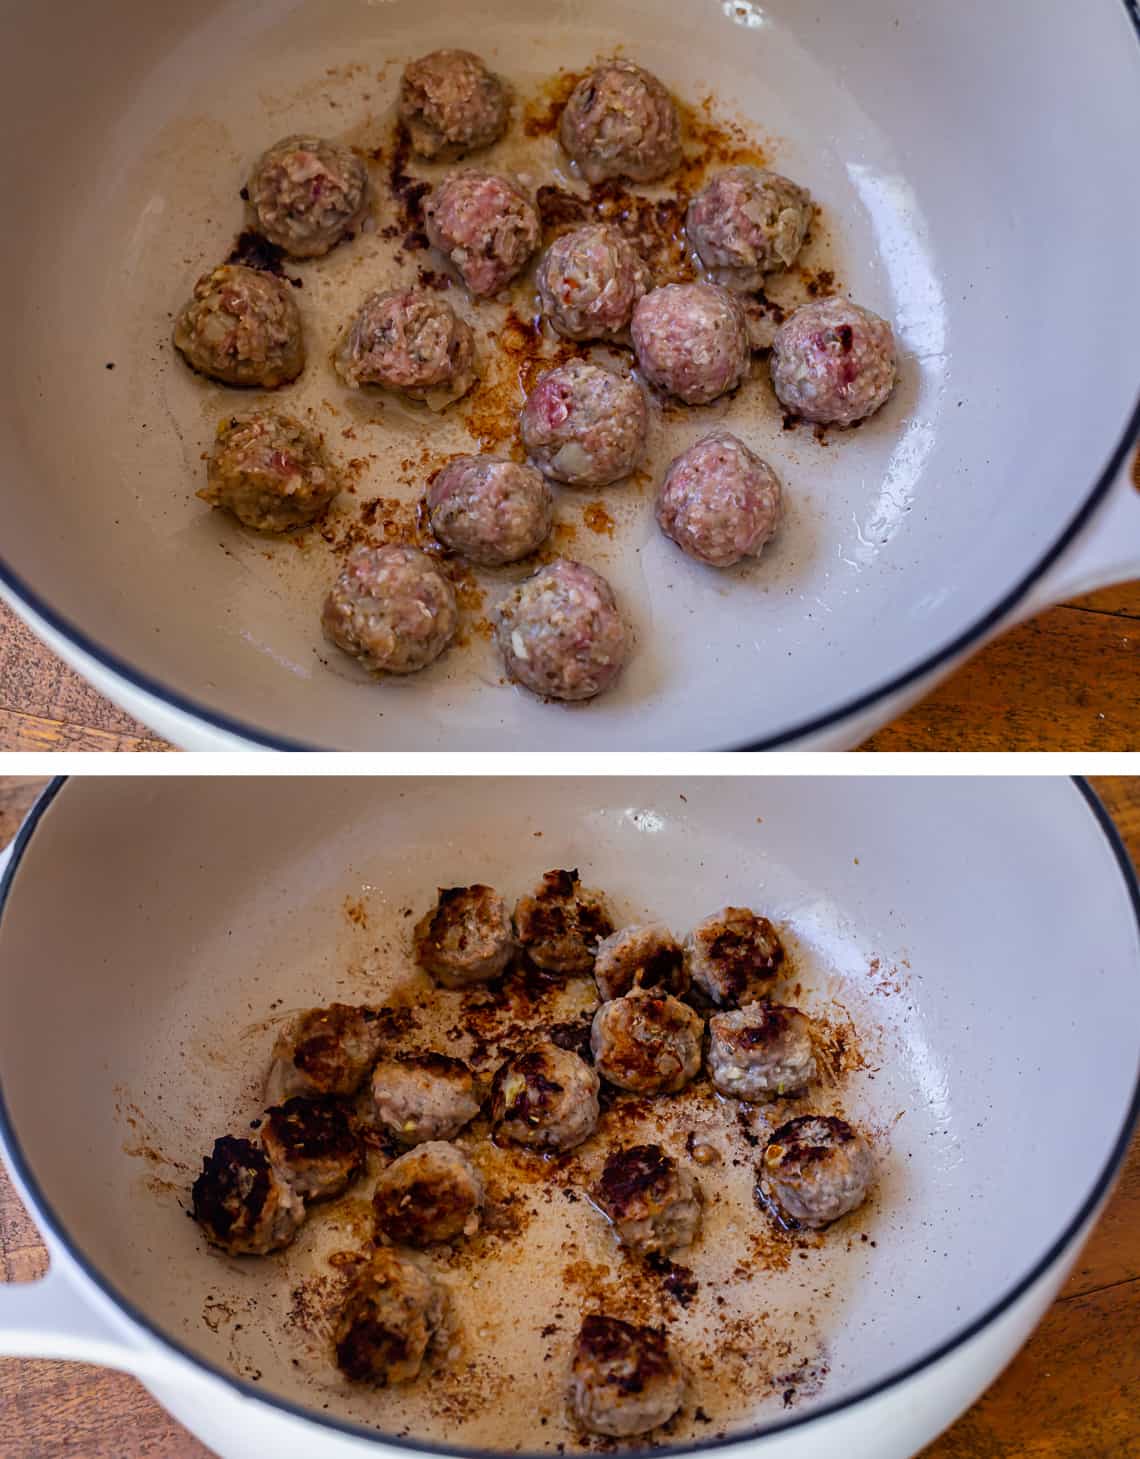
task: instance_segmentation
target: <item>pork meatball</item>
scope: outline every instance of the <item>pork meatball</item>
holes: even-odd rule
[[[718,1007],[736,1008],[765,996],[784,962],[785,952],[772,922],[747,908],[727,907],[698,923],[685,940],[685,954],[691,981]]]
[[[738,165],[714,176],[689,203],[686,219],[686,235],[712,278],[724,287],[748,293],[762,287],[765,274],[791,266],[802,247],[811,217],[812,205],[809,193],[787,178],[772,172]]]
[[[385,1036],[380,1010],[337,1003],[300,1013],[282,1030],[275,1043],[266,1084],[267,1103],[281,1104],[295,1096],[309,1097],[327,1095],[345,1097],[356,1094],[380,1052]]]
[[[665,1253],[691,1245],[697,1234],[701,1219],[701,1191],[694,1178],[657,1144],[647,1144],[616,1151],[609,1156],[590,1197],[611,1224],[623,1245],[640,1254]]]
[[[348,387],[378,386],[403,395],[438,412],[467,393],[476,380],[474,336],[468,324],[442,299],[414,287],[375,291],[366,298],[357,315],[343,335],[333,360],[335,371]]]
[[[554,520],[552,492],[540,472],[528,465],[482,456],[463,456],[452,461],[433,478],[426,497],[433,533],[446,547],[480,566],[497,567],[520,560],[536,551],[549,534]]]
[[[403,674],[419,671],[434,661],[452,641],[459,621],[454,589],[437,564],[423,552],[411,547],[393,544],[379,547],[357,546],[350,553],[322,608],[322,627],[329,641],[374,671]]]
[[[562,147],[576,163],[585,180],[593,185],[615,177],[638,182],[655,182],[674,170],[681,160],[681,130],[678,110],[669,92],[657,77],[628,60],[613,60],[594,69],[575,86],[562,112],[559,135]]]
[[[875,1175],[874,1153],[864,1136],[839,1117],[808,1115],[792,1120],[775,1131],[765,1148],[760,1175],[760,1193],[789,1225],[821,1230],[863,1204]]]
[[[684,1403],[685,1374],[670,1350],[664,1330],[630,1324],[619,1319],[598,1314],[585,1317],[573,1350],[569,1391],[570,1405],[577,1421],[587,1431],[619,1439],[645,1433],[667,1422]]]
[[[544,1043],[506,1060],[496,1072],[492,1086],[491,1117],[499,1139],[544,1150],[568,1150],[582,1143],[593,1133],[599,1116],[599,1078],[593,1069],[575,1053],[551,1043]]]
[[[304,369],[305,353],[300,315],[289,284],[273,275],[241,265],[224,265],[201,277],[175,323],[172,341],[190,366],[201,373],[226,384],[271,389],[296,379]]]
[[[209,1241],[231,1255],[263,1255],[282,1248],[291,1242],[305,1217],[305,1204],[271,1162],[264,1149],[248,1140],[226,1136],[215,1141],[212,1154],[203,1158],[203,1167],[192,1188],[193,1215]]]
[[[519,941],[535,965],[556,973],[569,974],[591,972],[599,943],[611,933],[613,925],[605,899],[600,892],[582,886],[576,870],[548,870],[532,894],[521,897],[516,905],[514,917]]]
[[[609,484],[629,475],[644,457],[648,428],[648,414],[644,394],[637,381],[578,358],[543,374],[527,397],[520,418],[520,435],[530,457],[546,476],[568,485],[593,487]]]
[[[695,1077],[701,1065],[703,1021],[692,1008],[658,989],[636,989],[622,997],[603,1003],[594,1016],[590,1040],[598,1073],[610,1083],[622,1089],[644,1094],[677,1093]]]
[[[485,1192],[481,1177],[461,1150],[443,1141],[428,1141],[402,1155],[384,1170],[377,1181],[373,1202],[377,1231],[395,1243],[420,1247],[453,1240],[462,1235],[473,1235],[479,1228]]]
[[[284,1176],[298,1196],[311,1201],[337,1196],[344,1191],[363,1166],[363,1145],[351,1107],[336,1098],[294,1098],[268,1110],[260,1131],[263,1147],[277,1171]]]
[[[296,259],[322,256],[363,222],[369,207],[368,175],[364,162],[350,148],[308,135],[293,135],[271,146],[256,163],[246,188],[258,232]]]
[[[544,254],[537,271],[537,284],[542,310],[557,332],[570,340],[618,340],[627,337],[634,306],[652,287],[652,275],[637,251],[616,227],[606,224],[588,224],[559,237]]]
[[[612,588],[606,580],[589,567],[568,559],[556,559],[514,589],[498,607],[497,637],[508,677],[539,696],[569,701],[589,699],[615,684],[625,663],[627,648],[626,633]]]
[[[387,1247],[379,1247],[351,1285],[334,1329],[334,1347],[337,1365],[350,1380],[385,1386],[412,1381],[418,1376],[431,1349],[439,1345],[446,1333],[448,1303],[445,1290],[423,1268]]]
[[[493,296],[518,276],[540,244],[541,226],[535,204],[524,189],[513,178],[472,169],[457,172],[444,179],[429,197],[425,207],[425,225],[429,242],[447,258],[473,296]]]
[[[876,412],[891,394],[897,377],[893,330],[885,320],[843,298],[835,297],[808,303],[795,311],[775,334],[769,363],[776,396],[786,410],[808,421],[826,425],[850,426]]]
[[[442,49],[420,58],[406,66],[401,81],[398,105],[399,119],[407,130],[413,150],[420,156],[432,160],[453,160],[465,154],[488,147],[502,136],[508,121],[508,96],[502,81],[491,73],[479,57],[465,50]]]
[[[750,369],[751,347],[746,315],[736,296],[717,285],[705,283],[671,284],[650,291],[636,306],[632,317],[631,332],[638,363],[647,381],[690,405],[707,404],[742,384]]]
[[[342,487],[340,477],[324,452],[321,437],[293,417],[270,411],[261,411],[239,416],[228,416],[218,425],[215,443],[207,462],[207,485],[196,494],[212,506],[228,509],[246,528],[281,533],[301,528],[321,518]]]
[[[668,468],[656,504],[656,518],[663,532],[691,557],[712,567],[727,567],[759,555],[778,527],[781,508],[781,486],[773,470],[733,434],[723,429],[707,435],[674,459]]]
[[[817,1075],[811,1022],[799,1009],[766,1003],[751,1003],[740,1009],[712,1015],[709,1020],[710,1040],[707,1063],[713,1084],[723,1094],[745,1101],[761,1102],[802,1092]]]
[[[400,1143],[409,1145],[452,1139],[476,1116],[480,1108],[471,1071],[461,1059],[434,1052],[401,1054],[378,1062],[372,1073],[371,1092],[378,1122]]]
[[[447,987],[457,988],[494,979],[504,971],[510,961],[515,945],[513,926],[505,902],[494,889],[480,884],[467,887],[440,889],[436,906],[419,921],[414,932],[413,943],[416,962],[435,979]]]
[[[598,946],[593,969],[601,1000],[607,1001],[621,997],[636,987],[661,988],[680,997],[687,991],[689,983],[681,946],[662,923],[626,927],[606,937]]]

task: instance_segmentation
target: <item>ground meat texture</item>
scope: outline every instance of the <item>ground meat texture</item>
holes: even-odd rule
[[[666,926],[659,924],[626,927],[605,938],[598,946],[593,970],[602,1002],[620,997],[637,987],[659,988],[682,997],[690,985],[681,947]]]
[[[626,337],[633,311],[640,298],[653,286],[650,271],[634,247],[617,228],[606,224],[589,224],[558,237],[543,256],[537,272],[537,285],[543,313],[560,334],[572,340],[617,340]]]
[[[226,264],[201,277],[175,323],[172,341],[190,366],[205,375],[227,384],[272,389],[296,379],[304,369],[305,353],[300,315],[289,284],[273,275],[241,265]]]
[[[532,199],[516,181],[504,176],[476,170],[465,170],[446,177],[429,197],[425,209],[426,233],[432,245],[445,255],[471,293],[477,296],[495,295],[520,273],[540,244],[541,224]]]
[[[600,944],[614,929],[605,899],[600,892],[582,886],[576,869],[547,871],[534,892],[519,899],[514,916],[519,941],[532,961],[539,967],[561,974],[589,973],[593,969],[596,952]]]
[[[497,567],[520,560],[534,552],[548,536],[553,522],[553,500],[549,486],[535,467],[483,456],[464,456],[452,461],[433,478],[426,497],[433,533],[446,547],[480,566]]]
[[[368,174],[364,163],[350,148],[308,135],[294,135],[281,140],[263,154],[253,169],[246,189],[258,233],[295,258],[324,256],[339,241],[358,228],[369,210]]]
[[[750,367],[751,347],[746,314],[735,296],[717,285],[705,283],[671,284],[651,291],[640,300],[633,313],[631,332],[638,363],[648,382],[691,405],[707,404],[735,388],[746,378]]]
[[[207,486],[196,494],[212,506],[228,509],[246,528],[279,533],[299,529],[321,518],[342,487],[339,475],[325,454],[320,436],[292,417],[268,410],[227,417],[218,425],[215,443],[207,462]]]
[[[348,387],[379,386],[423,403],[437,411],[468,393],[476,378],[474,337],[469,326],[444,299],[415,288],[401,288],[370,293],[340,342],[333,361],[336,372]]]
[[[203,1159],[203,1167],[192,1188],[193,1214],[210,1243],[233,1255],[263,1255],[288,1245],[304,1220],[305,1205],[261,1147],[250,1141],[226,1136],[215,1141],[212,1154]]]
[[[791,266],[802,247],[811,217],[812,205],[809,193],[788,179],[773,172],[740,166],[719,173],[690,201],[686,218],[686,234],[709,274],[720,285],[746,293],[759,289],[768,273]]]
[[[387,1386],[415,1380],[431,1350],[444,1335],[449,1306],[445,1291],[422,1267],[396,1254],[390,1247],[381,1247],[373,1253],[368,1265],[355,1277],[333,1330],[336,1363],[350,1380]]]
[[[279,1035],[275,1043],[266,1084],[267,1103],[280,1104],[295,1096],[309,1097],[327,1095],[345,1097],[356,1094],[380,1052],[384,1036],[380,1012],[369,1008],[336,1003],[299,1014]]]
[[[808,1115],[793,1120],[774,1131],[765,1150],[760,1175],[760,1192],[791,1225],[820,1230],[862,1205],[875,1174],[874,1154],[864,1136],[839,1117]]]
[[[749,1004],[741,1009],[713,1015],[709,1020],[710,1039],[707,1064],[713,1084],[722,1094],[746,1101],[761,1102],[802,1092],[817,1075],[810,1020],[798,1009],[764,1002]]]
[[[415,153],[432,160],[453,160],[465,154],[490,146],[502,136],[508,121],[508,96],[502,81],[490,72],[480,57],[464,50],[447,49],[435,51],[407,65],[402,76],[398,106],[399,119],[408,132]]]
[[[372,1072],[371,1090],[378,1123],[403,1145],[452,1139],[476,1116],[480,1106],[470,1069],[461,1059],[433,1052],[400,1054],[393,1059],[379,1061]]]
[[[341,649],[373,670],[398,674],[414,673],[434,661],[452,641],[458,624],[458,612],[453,587],[435,562],[427,554],[408,546],[390,545],[376,548],[361,545],[353,549],[327,597],[322,612],[322,626],[326,636]]]
[[[697,1234],[701,1218],[701,1192],[696,1180],[658,1145],[648,1144],[614,1152],[608,1157],[600,1177],[591,1194],[592,1201],[612,1224],[621,1244],[640,1254],[665,1253],[691,1245]]]
[[[599,1114],[598,1094],[600,1086],[597,1074],[581,1057],[552,1043],[543,1043],[502,1063],[494,1076],[491,1100],[491,1115],[498,1139],[543,1150],[568,1150],[580,1144],[594,1132]]]
[[[505,902],[494,889],[480,884],[465,887],[440,888],[436,906],[420,920],[414,931],[413,944],[416,962],[436,980],[446,986],[456,988],[488,981],[500,975],[507,967],[515,948],[514,930]]]
[[[826,425],[850,426],[876,412],[892,393],[896,379],[896,356],[892,329],[885,320],[845,299],[834,297],[808,303],[795,311],[775,334],[770,359],[772,381],[777,397],[786,410],[809,421]]]
[[[618,177],[641,183],[659,180],[677,167],[681,159],[681,133],[679,113],[671,95],[658,78],[630,61],[616,60],[597,67],[578,83],[568,99],[560,120],[559,136],[563,148],[576,163],[584,179],[591,184]]]
[[[609,484],[631,474],[644,456],[648,427],[648,414],[643,391],[636,381],[584,360],[573,360],[542,375],[526,400],[520,416],[520,435],[530,457],[546,476],[568,485],[593,487]]]
[[[760,554],[777,529],[781,511],[781,486],[773,470],[732,433],[722,430],[704,437],[672,461],[667,471],[656,504],[656,517],[661,530],[689,556],[712,567],[727,567]]]
[[[595,1014],[590,1036],[597,1072],[611,1084],[641,1094],[677,1093],[693,1079],[701,1066],[703,1021],[694,1010],[667,993],[652,989],[636,989],[629,994],[602,1004]]]
[[[585,1317],[574,1346],[569,1387],[569,1401],[577,1422],[588,1431],[620,1439],[644,1433],[667,1422],[684,1403],[685,1374],[670,1350],[664,1330],[635,1325],[602,1314]]]
[[[519,585],[498,607],[497,637],[509,678],[541,696],[570,701],[589,699],[610,687],[619,676],[627,655],[626,633],[611,586],[587,565],[559,558]]]
[[[767,919],[746,908],[727,907],[698,923],[685,941],[685,955],[692,982],[714,1003],[721,1007],[736,1008],[765,996],[783,964],[785,953],[776,930]]]
[[[373,1203],[377,1232],[394,1243],[419,1247],[451,1241],[462,1235],[473,1235],[479,1228],[484,1200],[483,1182],[472,1164],[460,1149],[443,1141],[428,1141],[399,1157],[381,1173],[376,1184]]]
[[[297,1195],[306,1200],[316,1200],[341,1195],[363,1166],[363,1144],[350,1106],[335,1098],[295,1098],[268,1110],[260,1132],[263,1146],[276,1170],[283,1175]]]

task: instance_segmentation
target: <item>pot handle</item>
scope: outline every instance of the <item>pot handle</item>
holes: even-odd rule
[[[55,1260],[44,1277],[33,1281],[0,1284],[0,1355],[82,1361],[143,1375],[155,1365],[149,1355],[130,1345],[81,1293],[76,1283],[67,1277]]]

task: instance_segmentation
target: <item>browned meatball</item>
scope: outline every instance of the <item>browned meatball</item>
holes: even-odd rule
[[[420,671],[441,655],[454,637],[458,624],[458,611],[453,586],[433,559],[418,549],[400,544],[388,544],[378,547],[362,545],[353,548],[325,600],[321,617],[322,630],[331,642],[375,672],[405,674]]]
[[[408,131],[414,151],[427,159],[450,160],[491,145],[505,132],[508,116],[508,97],[502,81],[490,72],[479,56],[465,50],[443,49],[431,53],[409,64],[402,75],[398,106],[399,118]]]
[[[382,1049],[385,1036],[380,1010],[336,1003],[324,1008],[316,1008],[300,1014],[281,1032],[275,1043],[266,1086],[267,1102],[276,1105],[294,1096],[332,1095],[345,1097],[356,1093]]]
[[[256,530],[282,532],[304,527],[322,516],[341,489],[340,476],[325,454],[321,437],[295,418],[272,411],[261,411],[239,416],[228,416],[218,425],[215,443],[207,462],[207,485],[196,494],[212,506],[228,509],[243,525]]]
[[[451,1139],[475,1117],[480,1107],[470,1069],[462,1060],[435,1052],[398,1054],[395,1058],[378,1062],[372,1073],[371,1089],[378,1122],[402,1144],[414,1145],[422,1142]]]
[[[677,167],[681,159],[680,118],[672,97],[658,78],[630,61],[616,60],[599,65],[577,84],[563,109],[559,131],[561,144],[589,183],[620,177],[640,183],[658,180]]]
[[[658,987],[680,996],[688,990],[689,982],[680,945],[665,925],[657,924],[627,927],[611,934],[598,945],[593,971],[602,1001],[608,1001],[622,996],[636,987]]]
[[[295,1097],[268,1110],[260,1132],[263,1145],[273,1165],[288,1181],[298,1196],[311,1201],[341,1195],[363,1166],[363,1144],[351,1108],[336,1098],[311,1098]]]
[[[570,1404],[580,1426],[591,1432],[621,1439],[646,1432],[667,1422],[684,1402],[685,1374],[670,1350],[664,1330],[630,1324],[601,1314],[585,1317],[574,1348],[569,1387]]]
[[[581,1144],[594,1131],[599,1113],[599,1079],[594,1070],[575,1053],[549,1042],[506,1060],[496,1072],[492,1086],[491,1117],[499,1137],[518,1144],[544,1149],[565,1150]]]
[[[377,1230],[395,1243],[421,1247],[474,1234],[479,1228],[484,1198],[483,1182],[472,1164],[459,1148],[442,1141],[427,1141],[397,1159],[381,1173],[376,1185],[373,1204]]]
[[[415,1380],[433,1346],[438,1346],[446,1331],[448,1304],[445,1290],[419,1265],[381,1246],[353,1282],[335,1327],[333,1342],[337,1364],[350,1380],[386,1386]]]
[[[783,946],[771,922],[747,908],[727,907],[698,923],[686,939],[685,954],[692,982],[714,1003],[722,1007],[738,1007],[763,997],[771,987],[785,959]]]
[[[760,1193],[789,1225],[821,1230],[862,1204],[875,1175],[874,1153],[864,1136],[839,1117],[808,1115],[792,1120],[774,1132],[765,1150],[760,1175]]]
[[[541,242],[541,223],[531,196],[512,178],[471,168],[450,175],[431,193],[425,208],[425,228],[431,245],[445,255],[473,296],[486,297],[498,293],[521,272]]]
[[[587,973],[591,971],[598,945],[614,928],[604,897],[600,892],[581,886],[577,869],[569,871],[555,870],[546,872],[533,894],[521,897],[516,905],[514,917],[519,940],[536,966],[558,973]]]
[[[300,315],[289,284],[273,275],[241,265],[224,265],[201,277],[175,323],[173,341],[190,366],[205,375],[228,384],[271,389],[294,380],[304,368],[305,354]]]
[[[611,1223],[622,1244],[638,1253],[664,1253],[690,1245],[698,1233],[701,1217],[701,1191],[693,1177],[655,1143],[612,1152],[590,1197]]]
[[[800,1093],[816,1077],[817,1069],[813,1046],[811,1021],[797,1009],[763,1002],[749,1004],[738,1010],[715,1014],[709,1019],[710,1041],[707,1066],[713,1083],[722,1094],[746,1101],[760,1102]]]
[[[467,393],[476,380],[474,337],[470,327],[445,300],[416,288],[398,288],[370,293],[343,335],[332,362],[341,379],[348,387],[376,386],[399,393],[438,412]]]
[[[703,1021],[695,1011],[661,990],[639,989],[602,1005],[595,1015],[590,1039],[598,1073],[611,1084],[638,1093],[676,1093],[691,1081],[700,1068]]]
[[[271,1162],[263,1149],[249,1140],[226,1136],[215,1141],[212,1154],[203,1159],[203,1167],[192,1188],[193,1215],[209,1241],[232,1255],[261,1255],[280,1249],[291,1242],[305,1217],[305,1204]]]
[[[468,887],[440,888],[437,905],[419,921],[414,932],[415,962],[445,987],[458,988],[491,980],[500,975],[510,962],[515,947],[514,934],[510,915],[501,896],[489,886],[477,884]]]
[[[294,135],[281,140],[264,153],[255,166],[246,189],[258,231],[294,258],[321,257],[363,222],[369,207],[368,173],[363,160],[348,147],[308,135]]]

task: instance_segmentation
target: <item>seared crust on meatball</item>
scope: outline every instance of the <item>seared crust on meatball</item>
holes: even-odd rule
[[[785,409],[809,421],[827,425],[849,426],[875,413],[889,398],[897,378],[895,346],[891,326],[880,317],[838,296],[811,302],[796,310],[775,334],[769,363],[776,396]]]
[[[577,869],[546,871],[534,892],[519,899],[514,916],[519,940],[536,966],[558,973],[587,973],[592,969],[598,944],[612,932],[613,925],[605,899],[600,892],[581,885]]]
[[[748,376],[751,358],[751,343],[746,315],[736,296],[716,284],[703,283],[669,284],[651,291],[639,301],[632,316],[631,333],[640,371],[651,384],[691,405],[707,404],[735,388]]]
[[[781,485],[773,470],[732,433],[721,429],[702,438],[670,463],[656,503],[656,518],[661,529],[690,557],[714,567],[728,567],[749,556],[757,558],[778,527],[781,509]]]
[[[315,1008],[297,1015],[278,1035],[265,1088],[268,1104],[281,1104],[295,1096],[331,1095],[345,1097],[356,1094],[381,1050],[385,1035],[381,1011],[370,1008],[334,1003],[324,1008]]]
[[[193,1215],[210,1242],[232,1255],[263,1255],[288,1245],[304,1220],[305,1205],[261,1147],[248,1140],[226,1136],[216,1140],[212,1154],[203,1158],[203,1167],[192,1188]]]
[[[659,989],[636,989],[625,996],[602,1004],[595,1014],[591,1034],[591,1045],[598,1073],[610,1083],[635,1093],[676,1093],[691,1081],[700,1068],[703,1021],[693,1009]]]
[[[432,480],[426,495],[432,530],[444,545],[477,565],[495,567],[520,560],[536,551],[549,534],[553,523],[553,500],[550,488],[539,471],[527,464],[481,456],[463,456],[449,462]]]
[[[295,1097],[268,1110],[260,1131],[263,1146],[273,1165],[286,1179],[298,1196],[309,1202],[340,1195],[363,1167],[363,1145],[352,1108],[340,1099]]]
[[[638,252],[617,228],[608,224],[587,224],[555,239],[540,261],[536,280],[543,312],[560,335],[573,340],[615,340],[627,337],[632,313],[637,302],[652,286],[652,275]]]
[[[483,298],[498,293],[521,272],[541,241],[541,223],[532,198],[514,178],[470,168],[450,175],[432,192],[425,206],[425,228],[430,244],[444,254],[472,294]]]
[[[760,1102],[800,1093],[818,1076],[810,1020],[797,1008],[761,1002],[748,1004],[740,1009],[713,1015],[709,1020],[710,1039],[707,1064],[713,1084],[723,1094],[746,1101]]]
[[[636,381],[588,361],[576,359],[543,373],[527,397],[519,418],[520,436],[531,459],[548,478],[573,486],[603,486],[630,475],[644,456],[648,427],[648,414],[644,393]]]
[[[453,587],[434,560],[418,549],[397,543],[379,547],[359,546],[352,549],[323,606],[321,620],[324,633],[333,644],[374,671],[401,674],[417,672],[435,660],[451,642],[458,624],[458,611]]]
[[[467,393],[476,380],[474,337],[470,327],[445,300],[412,287],[375,291],[366,298],[343,335],[333,358],[334,369],[348,387],[377,386],[403,395],[438,412]]]
[[[686,961],[692,982],[716,1005],[730,1008],[753,1002],[765,995],[779,972],[785,958],[784,948],[772,923],[747,908],[727,907],[696,924],[685,941]]]
[[[369,209],[368,173],[363,161],[348,147],[308,135],[292,135],[271,146],[256,163],[247,186],[250,206],[260,234],[295,258],[320,257],[361,224]]]
[[[551,1043],[544,1043],[506,1060],[496,1072],[492,1086],[491,1116],[498,1137],[522,1145],[550,1150],[567,1150],[580,1144],[593,1133],[599,1114],[599,1079],[594,1070],[575,1053]]]
[[[601,999],[605,1002],[622,996],[635,987],[659,988],[682,997],[690,985],[681,946],[663,923],[627,927],[612,933],[598,945],[593,971]]]
[[[191,298],[176,319],[172,341],[192,368],[223,383],[272,389],[298,378],[306,362],[300,315],[289,284],[271,274],[236,264],[225,264],[198,279]]]
[[[395,1243],[421,1247],[474,1234],[479,1228],[484,1198],[483,1179],[460,1149],[443,1141],[427,1141],[397,1159],[381,1173],[376,1185],[373,1206],[378,1231]]]
[[[591,1199],[611,1223],[622,1244],[639,1253],[664,1253],[691,1245],[699,1229],[701,1217],[701,1191],[695,1179],[657,1144],[647,1144],[616,1151],[608,1157],[598,1182],[591,1192]]]
[[[644,1433],[667,1422],[684,1402],[685,1374],[670,1350],[664,1330],[630,1324],[598,1313],[584,1318],[573,1352],[569,1389],[570,1405],[579,1424],[590,1432],[621,1438]]]
[[[780,174],[739,165],[717,174],[689,202],[686,219],[686,234],[712,279],[726,287],[746,293],[760,288],[767,273],[791,266],[801,249],[811,218],[811,199],[807,191]]]
[[[341,477],[324,452],[321,436],[293,417],[272,411],[259,411],[225,418],[218,425],[215,442],[207,463],[207,485],[196,494],[212,506],[228,509],[245,527],[270,532],[290,531],[306,526],[322,516],[341,489]]]
[[[470,1068],[462,1060],[436,1052],[400,1053],[393,1059],[382,1060],[373,1068],[371,1090],[378,1122],[403,1145],[414,1145],[427,1141],[449,1140],[459,1133],[478,1113],[480,1105]]]
[[[445,1290],[425,1271],[411,1261],[396,1254],[389,1246],[376,1249],[368,1265],[355,1277],[335,1326],[334,1347],[337,1365],[350,1380],[385,1386],[411,1381],[417,1377],[430,1350],[443,1335],[449,1309]]]
[[[610,688],[619,678],[627,656],[627,634],[611,585],[591,567],[560,557],[517,586],[499,605],[497,613],[497,640],[509,678],[539,696],[569,701],[590,699]]]
[[[508,116],[508,97],[502,81],[490,72],[479,56],[464,50],[442,48],[412,62],[403,70],[397,112],[409,135],[415,153],[432,160],[453,160],[464,154],[490,146],[505,132]]]
[[[875,1157],[865,1137],[843,1120],[834,1116],[804,1115],[785,1124],[773,1133],[765,1150],[760,1171],[760,1193],[788,1225],[814,1229],[825,1228],[863,1203],[875,1174]]]
[[[659,78],[628,60],[616,60],[599,65],[574,87],[560,118],[559,136],[563,148],[577,164],[584,178],[592,184],[619,177],[640,183],[658,180],[677,167],[681,159],[680,120],[674,100]]]
[[[515,942],[511,918],[504,900],[493,888],[480,884],[464,887],[440,888],[437,905],[416,924],[413,942],[415,961],[443,986],[457,988],[494,979],[505,970],[514,952]]]

